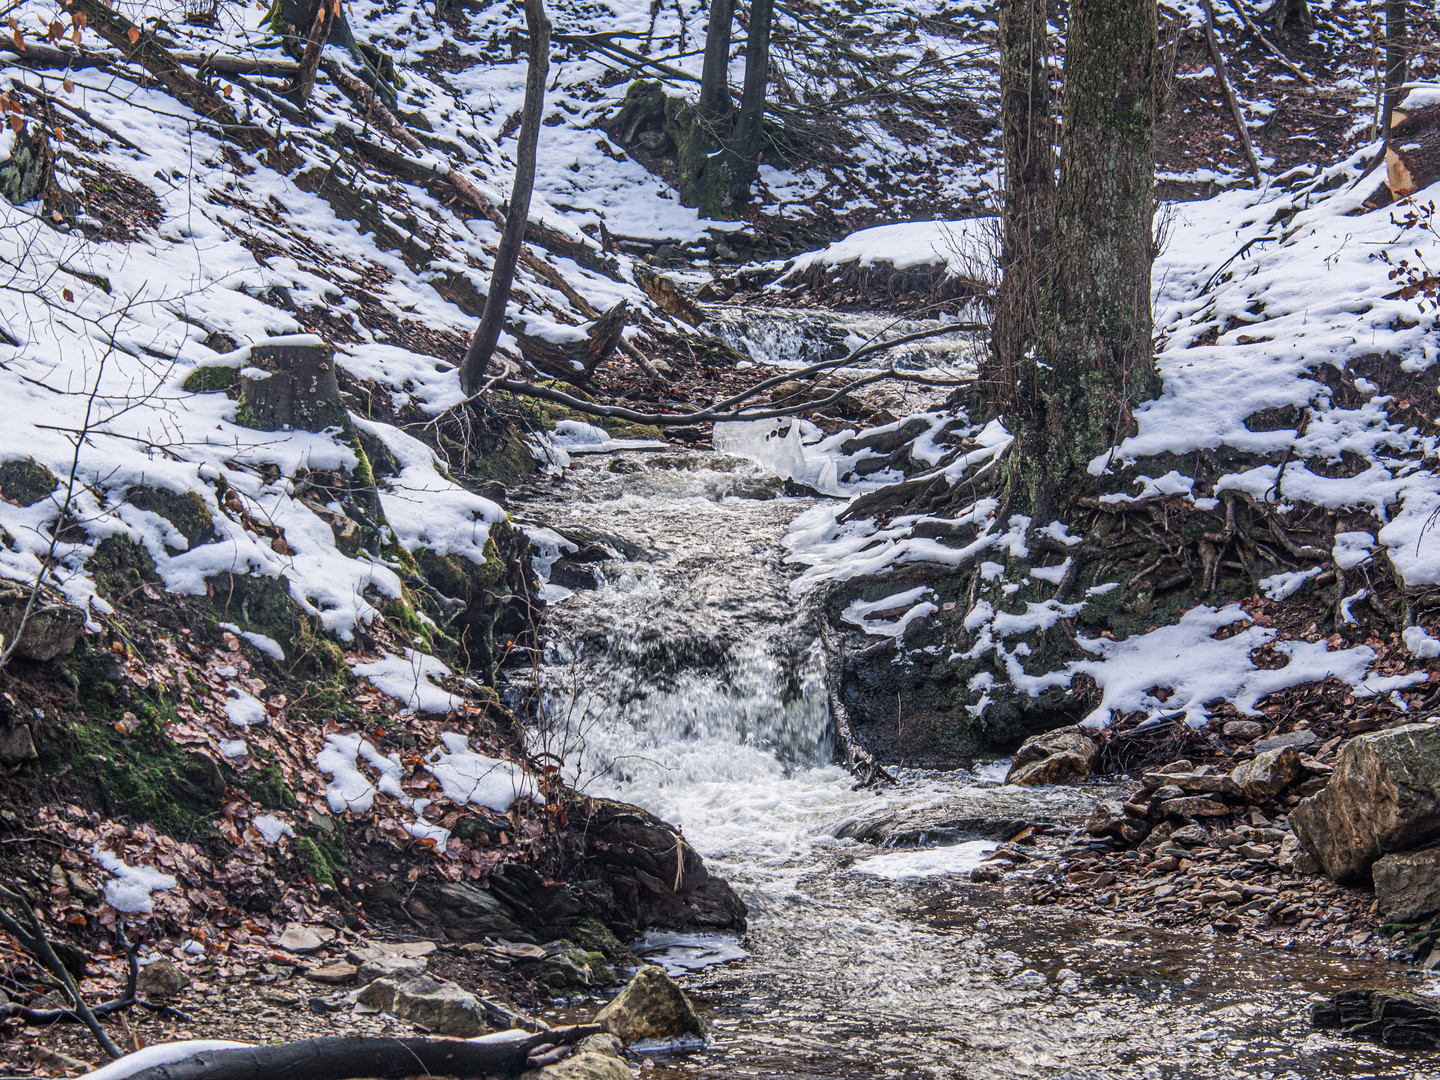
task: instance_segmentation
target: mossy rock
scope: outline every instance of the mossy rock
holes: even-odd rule
[[[238,369],[226,366],[201,366],[189,374],[182,383],[182,388],[189,393],[209,393],[227,391],[235,384]]]
[[[467,473],[474,478],[498,481],[507,486],[539,474],[540,465],[525,439],[525,434],[517,426],[511,425],[504,431],[491,449],[471,461]]]
[[[287,657],[293,656],[303,631],[303,614],[290,596],[286,582],[280,578],[225,573],[206,580],[211,590],[213,608],[218,621],[237,623],[248,630],[268,636],[280,644]]]
[[[101,593],[113,601],[121,600],[139,591],[143,586],[161,584],[154,560],[143,546],[123,535],[113,535],[100,540],[86,565]]]
[[[0,496],[24,506],[30,506],[51,495],[59,485],[59,481],[50,470],[29,457],[21,459],[14,459],[0,463]]]
[[[273,763],[251,769],[242,774],[239,780],[239,786],[264,809],[281,810],[293,809],[297,804],[296,796],[285,780],[279,766]]]
[[[209,506],[197,490],[178,493],[146,485],[128,489],[124,497],[125,502],[141,510],[157,514],[169,522],[186,540],[191,549],[214,540],[217,536]]]
[[[334,887],[335,881],[333,868],[330,860],[315,840],[307,836],[300,836],[292,840],[291,849],[303,863],[311,879],[318,885]]]

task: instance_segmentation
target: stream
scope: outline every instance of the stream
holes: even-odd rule
[[[1003,787],[1003,761],[967,771],[906,773],[896,787],[862,791],[834,761],[822,658],[812,611],[792,593],[782,540],[790,522],[817,500],[785,494],[788,486],[748,460],[705,451],[655,450],[577,456],[563,475],[512,493],[514,515],[532,529],[548,527],[582,543],[584,563],[556,569],[551,594],[573,591],[550,610],[542,672],[548,714],[535,739],[567,762],[567,776],[584,790],[636,803],[678,825],[712,870],[728,878],[750,908],[746,939],[662,938],[647,943],[698,1000],[713,1028],[706,1046],[654,1053],[642,1074],[657,1078],[1440,1077],[1432,1060],[1312,1032],[1305,1013],[1315,995],[1396,977],[1396,968],[1346,957],[1272,949],[1219,938],[1102,926],[1065,908],[1005,906],[994,888],[971,884],[967,871],[1015,820],[1081,823],[1106,788],[1020,789]],[[918,821],[938,807],[976,823],[970,836],[943,836],[944,846],[887,850],[838,835],[857,822]]]

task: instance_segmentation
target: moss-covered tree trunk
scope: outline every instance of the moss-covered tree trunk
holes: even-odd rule
[[[1152,343],[1151,272],[1153,258],[1155,73],[1157,57],[1157,0],[1076,0],[1071,6],[1065,58],[1061,155],[1049,273],[1040,290],[1033,361],[1027,359],[1024,377],[1033,381],[1033,397],[1013,415],[1019,444],[1013,460],[1021,490],[1013,492],[1037,519],[1047,520],[1089,487],[1089,465],[1134,428],[1133,408],[1159,390]]]
[[[999,260],[1001,275],[993,317],[991,348],[981,366],[981,396],[996,416],[1012,413],[1033,398],[1033,388],[1021,376],[1023,353],[1036,336],[1035,312],[1039,286],[1044,274],[1053,223],[1055,190],[1054,128],[1048,66],[1047,20],[1045,0],[1000,0],[999,31],[1002,142],[1004,161],[1001,250]]]

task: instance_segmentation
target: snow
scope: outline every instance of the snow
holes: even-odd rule
[[[913,849],[899,850],[857,861],[851,869],[857,873],[898,881],[963,875],[981,865],[1000,845],[993,841],[974,840],[952,845]]]
[[[503,812],[519,799],[533,797],[537,789],[533,778],[515,763],[486,756],[470,750],[466,736],[455,733],[448,733],[441,736],[444,749],[437,748],[425,757],[424,766],[440,783],[446,798],[460,805],[472,804]]]
[[[382,774],[400,775],[399,759],[386,759],[361,734],[333,734],[327,737],[326,746],[316,755],[315,764],[318,769],[332,778],[326,789],[327,801],[333,813],[349,811],[363,813],[370,811],[377,792],[376,788],[358,767],[357,758],[362,755],[381,770]]]
[[[883,262],[902,270],[922,266],[945,266],[950,273],[957,276],[973,271],[976,265],[991,261],[990,248],[997,227],[994,218],[971,218],[952,221],[927,221],[877,226],[853,233],[821,250],[808,253],[797,258],[788,272],[771,285],[770,289],[779,289],[787,279],[814,265],[831,266],[854,262],[863,267],[870,267]]]
[[[778,476],[798,482],[826,495],[849,495],[878,488],[901,477],[888,471],[860,480],[845,480],[855,462],[865,455],[865,451],[847,455],[838,449],[857,434],[850,428],[828,437],[814,424],[799,418],[718,423],[713,426],[712,443],[716,450],[751,459]]]
[[[225,707],[228,720],[237,726],[245,727],[266,722],[268,714],[265,704],[248,693],[235,687],[230,687]]]
[[[218,746],[222,755],[229,759],[237,759],[248,755],[248,746],[244,738],[234,740],[220,740]]]
[[[647,439],[615,439],[604,429],[588,423],[572,420],[561,420],[557,425],[551,436],[552,445],[568,454],[593,453],[609,453],[623,450],[667,448],[669,444],[661,440]]]
[[[1403,631],[1402,639],[1410,654],[1420,659],[1432,659],[1440,657],[1440,640],[1430,635],[1424,628],[1417,625],[1408,627]]]
[[[840,613],[843,620],[861,628],[867,634],[893,638],[902,643],[906,628],[917,619],[930,615],[939,610],[936,604],[920,599],[927,594],[933,595],[933,589],[921,586],[874,601],[853,601]],[[872,614],[893,612],[903,607],[905,611],[894,621],[870,618]]]
[[[283,836],[289,836],[294,837],[295,833],[292,825],[280,818],[270,814],[260,814],[252,819],[252,823],[267,844],[274,845]]]
[[[445,713],[462,706],[464,700],[435,684],[431,679],[453,675],[451,669],[437,658],[410,648],[403,657],[387,652],[378,661],[352,664],[352,671],[359,677],[366,679],[382,692],[405,703],[405,712]]]
[[[1249,617],[1237,603],[1218,609],[1202,605],[1185,613],[1177,624],[1114,642],[1103,639],[1080,639],[1080,644],[1099,658],[1072,663],[1068,672],[1089,674],[1103,693],[1101,702],[1081,723],[1092,730],[1108,726],[1112,717],[1141,709],[1153,715],[1181,713],[1191,726],[1203,726],[1208,719],[1207,702],[1229,699],[1243,715],[1256,715],[1256,703],[1268,693],[1333,677],[1355,687],[1361,686],[1376,653],[1367,646],[1330,651],[1324,642],[1276,641],[1276,631],[1250,624],[1227,638],[1215,638],[1215,633],[1249,621]],[[1269,644],[1288,656],[1288,664],[1277,669],[1259,669],[1250,657],[1253,650]],[[1157,688],[1171,691],[1163,702],[1151,692]]]
[[[173,876],[145,867],[130,866],[115,854],[100,847],[97,842],[91,853],[105,870],[114,878],[105,883],[104,893],[107,903],[118,911],[127,914],[149,914],[153,912],[152,892],[174,889],[178,882]]]
[[[201,1039],[154,1044],[123,1056],[97,1069],[85,1073],[87,1080],[125,1080],[141,1071],[179,1062],[204,1052],[221,1050],[249,1048],[252,1044],[223,1040]]]

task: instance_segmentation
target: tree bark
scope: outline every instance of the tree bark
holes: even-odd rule
[[[726,157],[731,204],[738,208],[748,202],[751,185],[757,172],[767,85],[774,0],[752,0],[746,46],[746,62],[741,104]]]
[[[1000,265],[1001,275],[993,318],[991,348],[981,364],[979,395],[995,416],[1017,409],[1023,393],[1019,376],[1025,350],[1035,339],[1035,306],[1053,225],[1055,186],[1054,128],[1048,65],[1046,5],[1043,0],[1001,0],[999,11],[1001,126],[1004,165]]]
[[[528,65],[525,95],[518,140],[516,174],[483,314],[460,369],[461,388],[467,398],[479,390],[503,326],[516,265],[521,253],[533,186],[548,67],[551,26],[541,0],[525,0],[528,35]]]
[[[711,0],[703,62],[699,103],[702,115],[712,121],[724,118],[732,108],[728,77],[734,5],[734,0]]]
[[[1090,463],[1134,429],[1133,407],[1158,391],[1152,344],[1151,273],[1153,258],[1155,80],[1157,53],[1157,0],[1073,0],[1065,56],[1061,167],[1056,202],[1052,271],[1042,291],[1039,308],[1041,323],[1032,372],[1037,396],[1019,425],[1016,461],[1027,511],[1043,522],[1087,491]]]
[[[1394,197],[1398,199],[1422,190],[1440,179],[1440,103],[1409,110],[1397,108],[1392,115],[1386,150],[1387,168],[1387,183]]]
[[[1409,47],[1408,38],[1408,0],[1386,0],[1385,8],[1386,16],[1385,40],[1386,54],[1383,131],[1388,133],[1391,126],[1392,114],[1399,103],[1408,74]]]
[[[303,106],[309,99],[324,46],[329,39],[338,10],[340,0],[320,0],[303,53],[299,62],[300,68],[291,91],[293,97],[298,104]]]

